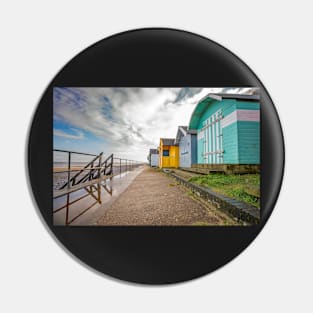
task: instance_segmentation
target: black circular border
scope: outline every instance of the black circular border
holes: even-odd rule
[[[274,207],[281,187],[284,169],[284,141],[280,121],[271,99],[261,82],[245,63],[227,49],[208,39],[186,31],[162,28],[149,28],[124,32],[100,41],[83,51],[71,60],[55,77],[45,91],[36,110],[29,133],[28,150],[28,172],[33,194],[39,209],[47,225],[62,244],[75,256],[94,269],[116,278],[132,282],[150,284],[165,284],[186,281],[209,273],[231,261],[251,243],[264,226]],[[71,227],[53,226],[52,219],[52,94],[53,87],[87,87],[235,87],[250,86],[259,87],[261,91],[261,162],[262,166],[261,185],[262,204],[260,225],[255,226],[239,227]],[[255,264],[256,272],[261,264]]]

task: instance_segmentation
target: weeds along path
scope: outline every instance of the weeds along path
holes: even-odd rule
[[[97,221],[98,225],[201,225],[234,225],[236,222],[221,212],[218,211],[213,208],[209,208],[201,202],[191,196],[187,189],[176,182],[175,180],[159,170],[147,167],[144,170],[120,196],[105,212],[103,216]]]

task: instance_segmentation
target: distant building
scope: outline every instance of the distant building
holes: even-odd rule
[[[159,153],[159,167],[162,168],[178,168],[179,164],[179,148],[177,144],[175,143],[175,139],[169,138],[160,138]]]
[[[158,167],[159,165],[159,153],[157,149],[150,149],[149,151],[148,160],[150,167]]]
[[[188,126],[179,126],[178,129],[175,141],[175,143],[179,145],[179,167],[184,168],[188,168],[192,166],[190,165],[197,163],[197,131],[195,130],[188,130]]]
[[[197,131],[197,164],[260,164],[260,104],[258,95],[222,94],[209,94],[198,103],[190,119],[189,128]]]

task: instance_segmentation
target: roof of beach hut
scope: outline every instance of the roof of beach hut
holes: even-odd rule
[[[188,126],[179,126],[177,132],[176,138],[175,140],[175,144],[179,144],[180,141],[182,136],[186,136],[188,134],[195,134],[197,133],[196,130],[190,129],[189,131]]]
[[[196,129],[198,124],[199,120],[204,112],[207,108],[208,103],[212,101],[221,101],[224,99],[235,99],[251,101],[259,101],[261,96],[257,95],[237,94],[219,93],[215,93],[217,94],[210,93],[199,101],[194,110],[191,116],[189,127],[191,129]]]
[[[158,154],[158,152],[159,154],[158,149],[150,149],[149,155],[150,153],[150,155],[153,154]]]
[[[163,143],[163,145],[167,146],[171,146],[176,145],[175,143],[175,139],[173,138],[160,138],[160,139]]]

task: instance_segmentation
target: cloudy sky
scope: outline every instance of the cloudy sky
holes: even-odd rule
[[[53,124],[54,148],[97,154],[103,151],[105,155],[112,153],[117,157],[141,161],[146,161],[147,155],[150,148],[155,148],[159,145],[159,137],[172,138],[176,137],[177,127],[181,125],[188,125],[192,113],[198,101],[209,93],[215,92],[244,93],[249,93],[251,88],[139,88],[54,88],[53,105],[54,105]]]

